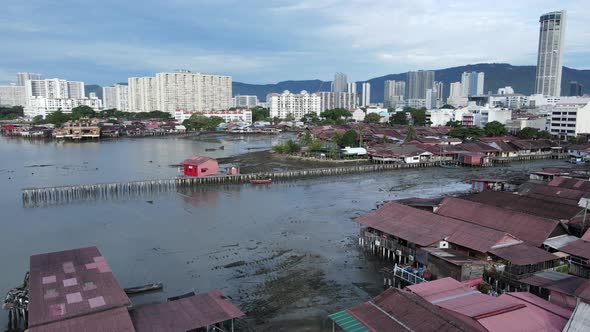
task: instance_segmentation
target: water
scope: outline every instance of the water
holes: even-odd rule
[[[433,197],[445,192],[467,191],[470,186],[466,181],[479,177],[502,177],[548,165],[563,165],[562,161],[544,161],[514,164],[511,168],[417,169],[278,183],[268,186],[234,185],[202,188],[194,191],[160,194],[117,201],[85,202],[31,209],[22,207],[20,188],[72,184],[167,178],[179,175],[175,164],[194,154],[225,157],[246,152],[248,147],[267,147],[281,138],[274,136],[247,136],[241,141],[234,137],[213,136],[195,139],[153,138],[81,143],[39,142],[0,138],[0,209],[1,213],[0,292],[20,283],[32,254],[96,245],[107,259],[116,277],[125,288],[152,282],[164,282],[165,292],[132,298],[135,304],[157,301],[193,290],[200,293],[219,288],[245,311],[250,312],[250,321],[259,330],[270,330],[290,324],[294,330],[325,330],[330,326],[325,315],[365,300],[380,289],[380,280],[376,271],[380,265],[365,258],[355,245],[359,227],[351,218],[370,211],[379,201],[411,197]],[[0,324],[6,325],[6,315],[1,313]],[[204,150],[225,145],[225,150]]]

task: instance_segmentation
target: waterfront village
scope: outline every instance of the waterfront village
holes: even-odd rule
[[[363,259],[378,261],[382,267],[373,276],[381,282],[380,294],[364,302],[337,309],[323,317],[333,331],[500,331],[590,331],[590,166],[590,97],[583,96],[581,83],[571,80],[569,96],[564,96],[561,83],[565,11],[542,14],[539,53],[534,94],[519,94],[510,86],[495,86],[484,93],[485,72],[470,71],[436,82],[434,70],[409,71],[404,79],[349,82],[343,73],[336,74],[328,92],[322,90],[323,82],[312,92],[269,91],[262,103],[257,95],[232,95],[232,77],[186,71],[161,72],[152,77],[130,77],[126,82],[102,88],[102,97],[95,92],[85,93],[84,82],[42,78],[40,74],[18,72],[16,85],[0,86],[0,131],[8,140],[37,139],[79,141],[158,136],[243,135],[287,135],[269,151],[269,157],[315,162],[323,167],[242,172],[238,163],[223,170],[218,161],[205,155],[189,156],[180,164],[183,174],[173,179],[22,189],[23,205],[40,206],[51,203],[140,194],[151,188],[157,191],[240,182],[259,188],[295,178],[397,170],[402,168],[435,167],[463,170],[467,167],[490,167],[541,159],[560,159],[561,166],[541,167],[516,178],[471,178],[469,192],[441,194],[437,197],[414,197],[377,202],[373,210],[349,217],[360,227],[353,244]],[[8,291],[3,304],[9,315],[9,331],[49,332],[58,331],[252,331],[247,321],[250,311],[218,290],[180,294],[158,303],[135,303],[134,296],[163,289],[159,283],[123,289],[107,261],[97,246],[32,255],[22,284]],[[382,101],[371,97],[371,86],[384,91]]]

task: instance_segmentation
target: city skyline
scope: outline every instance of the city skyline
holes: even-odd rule
[[[588,67],[587,60],[590,54],[590,28],[583,23],[584,1],[543,1],[532,6],[530,2],[507,2],[491,9],[483,3],[458,2],[449,8],[443,3],[420,1],[409,4],[393,1],[387,3],[372,1],[357,3],[330,1],[319,3],[304,1],[294,4],[282,2],[270,4],[260,2],[236,3],[221,17],[216,13],[227,3],[201,2],[197,5],[186,2],[176,1],[166,5],[148,2],[139,10],[134,2],[120,3],[109,1],[98,7],[84,4],[68,5],[67,1],[57,6],[40,2],[10,3],[0,15],[0,22],[5,31],[4,44],[6,51],[1,56],[0,83],[12,82],[14,73],[24,71],[43,73],[46,78],[58,77],[106,86],[125,81],[128,77],[145,76],[155,72],[186,68],[197,72],[231,75],[235,81],[253,83],[271,83],[285,80],[314,79],[330,80],[334,72],[342,71],[358,82],[380,75],[423,69],[434,69],[474,63],[502,62],[517,65],[535,65],[537,56],[538,16],[554,10],[566,10],[570,12],[564,48],[564,66],[583,69]],[[80,24],[78,18],[83,11],[88,16],[84,24]],[[454,40],[455,47],[448,47],[448,40]],[[304,18],[307,25],[294,24]],[[490,48],[490,43],[507,46]],[[400,32],[391,35],[390,30]],[[160,14],[174,12],[169,16]],[[359,25],[359,16],[364,18]],[[281,43],[286,38],[291,42]]]

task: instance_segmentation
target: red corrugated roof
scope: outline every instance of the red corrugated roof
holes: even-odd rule
[[[177,300],[164,303],[143,306],[131,312],[132,319],[136,329],[138,332],[149,331],[147,332],[168,331],[188,331],[192,330],[244,316],[244,314],[227,299],[219,290],[215,290],[208,293],[200,294]]]
[[[28,332],[106,332],[134,332],[135,330],[128,311],[127,308],[117,308],[105,311],[99,312],[52,323],[45,325],[29,328]]]
[[[385,203],[382,207],[365,215],[356,218],[355,221],[389,234],[393,235],[422,246],[427,246],[443,239],[453,234],[459,223],[455,220],[417,209],[392,201]]]
[[[590,181],[578,179],[559,177],[555,177],[552,181],[547,184],[551,186],[570,189],[582,191],[586,192],[590,192]]]
[[[471,324],[467,324],[450,314],[415,295],[399,289],[390,288],[370,301],[347,310],[348,313],[360,322],[368,329],[375,332],[398,331],[408,331],[408,329],[415,331],[485,331],[475,322],[471,322]]]
[[[581,239],[585,241],[590,242],[590,229],[588,229],[585,233],[581,238]]]
[[[200,165],[208,161],[215,160],[213,159],[208,157],[202,156],[194,156],[190,158],[183,161],[181,164],[196,165]]]
[[[560,248],[559,247],[559,251],[564,252],[568,254],[580,257],[587,259],[590,259],[590,242],[579,239],[581,240],[573,241]]]
[[[462,220],[511,234],[522,240],[526,241],[536,246],[541,246],[543,243],[559,225],[558,221],[539,217],[527,214],[470,201],[451,197],[445,197],[436,213],[443,216]]]
[[[128,306],[131,302],[114,277],[108,265],[96,247],[89,247],[77,249],[31,256],[30,263],[29,295],[30,299],[29,310],[29,326],[32,327],[65,320],[115,308]],[[86,327],[91,330],[93,326]]]
[[[519,281],[521,282],[530,285],[544,288],[562,293],[568,295],[574,296],[579,288],[584,285],[590,285],[590,280],[575,276],[553,271],[542,271]]]
[[[573,310],[559,306],[527,292],[514,292],[502,294],[499,298],[508,300],[514,303],[520,303],[526,305],[529,310],[531,310],[536,317],[532,317],[528,318],[538,319],[543,322],[546,329],[551,331],[554,327],[557,331],[561,331],[571,316],[573,311]]]
[[[493,249],[489,251],[490,253],[516,265],[527,265],[550,261],[559,259],[559,257],[537,247],[524,243],[513,245]]]
[[[548,200],[506,192],[502,192],[488,190],[465,197],[465,199],[485,204],[530,214],[547,218],[559,220],[569,220],[578,214],[580,208],[569,205],[561,204]]]

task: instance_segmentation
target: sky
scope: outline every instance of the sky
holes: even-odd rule
[[[72,80],[81,80],[88,84],[109,85],[118,82],[126,82],[128,77],[153,76],[156,72],[186,69],[198,72],[232,75],[234,81],[263,84],[287,80],[318,79],[331,80],[335,72],[345,72],[351,80],[360,81],[383,75],[421,69],[437,69],[484,62],[498,62],[516,65],[536,65],[539,15],[564,8],[568,12],[563,65],[578,69],[590,69],[590,26],[587,22],[588,0],[331,0],[240,0],[104,0],[100,1],[68,0],[4,0],[0,13],[0,83],[13,82],[18,71],[38,72],[49,78],[57,77]]]

